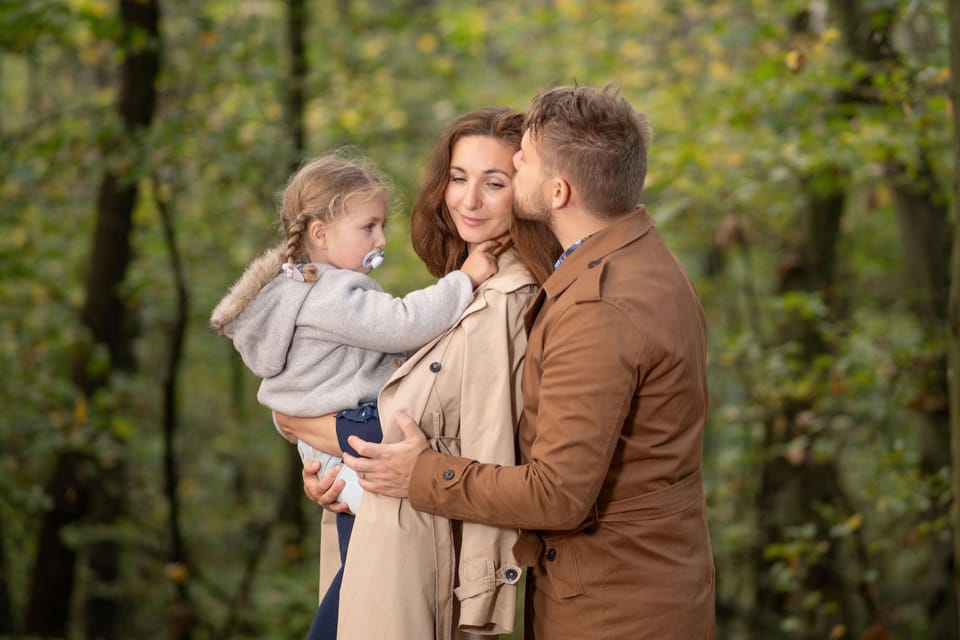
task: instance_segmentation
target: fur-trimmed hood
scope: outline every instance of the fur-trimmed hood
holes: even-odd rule
[[[226,335],[225,327],[235,320],[257,295],[264,286],[280,274],[285,252],[285,245],[281,243],[263,254],[250,263],[242,275],[234,284],[226,295],[221,299],[212,312],[209,325],[212,332],[218,335]]]

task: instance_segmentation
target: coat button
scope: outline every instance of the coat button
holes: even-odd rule
[[[504,576],[507,581],[515,581],[518,577],[518,570],[510,568],[504,572]]]
[[[557,553],[556,549],[552,548],[548,548],[546,552],[545,556],[548,561],[553,561],[557,558]]]
[[[444,471],[442,475],[445,480],[450,480],[454,478],[455,474],[455,473],[452,469],[448,469]]]
[[[436,373],[440,371],[442,367],[440,363],[438,362],[434,362],[429,365],[429,370],[434,373]]]
[[[598,260],[592,260],[592,261],[588,263],[588,268],[594,268],[599,265],[600,265],[602,261],[597,259]]]
[[[395,367],[398,368],[402,365],[404,361],[400,358],[394,358],[392,362]]]

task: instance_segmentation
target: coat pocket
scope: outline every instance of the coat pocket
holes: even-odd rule
[[[564,539],[544,539],[545,548],[541,556],[539,565],[542,572],[551,588],[559,598],[571,598],[584,593],[581,575],[580,560],[577,553],[574,537]]]

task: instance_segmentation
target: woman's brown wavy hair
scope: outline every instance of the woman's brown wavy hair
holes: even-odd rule
[[[478,135],[504,142],[515,149],[519,149],[523,123],[523,113],[505,108],[489,108],[470,112],[456,119],[442,131],[428,160],[427,168],[412,211],[411,226],[412,246],[433,276],[440,277],[460,267],[467,256],[467,244],[460,238],[444,198],[450,175],[450,165],[454,146],[461,138]],[[543,283],[553,270],[553,265],[562,250],[554,235],[544,223],[517,219],[515,215],[509,232],[512,243],[521,259],[539,284]]]

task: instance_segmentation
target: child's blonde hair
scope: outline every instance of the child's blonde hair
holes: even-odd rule
[[[297,172],[292,175],[280,196],[279,213],[281,230],[286,240],[285,262],[289,264],[307,263],[311,262],[303,249],[303,235],[312,221],[331,222],[344,215],[349,198],[360,197],[366,200],[372,198],[382,198],[386,207],[389,201],[389,185],[384,177],[367,162],[357,159],[349,159],[335,152],[305,162]],[[316,269],[307,264],[302,270],[305,280],[316,281]]]

